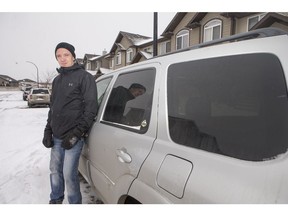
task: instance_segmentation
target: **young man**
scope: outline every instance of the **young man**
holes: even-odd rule
[[[57,71],[59,72],[58,76],[53,80],[52,87],[52,91],[50,109],[48,115],[47,124],[44,131],[43,143],[46,148],[51,148],[50,169],[50,181],[51,185],[50,204],[62,204],[64,197],[65,184],[67,190],[68,200],[70,204],[82,204],[82,199],[78,174],[79,157],[84,143],[83,137],[91,126],[96,115],[98,106],[97,101],[97,90],[95,80],[92,75],[85,71],[75,60],[75,49],[70,43],[62,42],[56,46],[55,55],[60,67]]]

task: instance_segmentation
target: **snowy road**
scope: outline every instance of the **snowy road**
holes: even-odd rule
[[[44,204],[49,202],[50,185],[49,182],[49,167],[50,149],[45,148],[42,144],[43,131],[46,123],[48,108],[28,108],[27,102],[22,100],[22,91],[0,91],[0,177],[0,204],[12,203],[25,204]],[[94,195],[87,184],[82,178],[81,183],[81,187],[84,204],[92,203],[96,203]],[[67,199],[63,202],[67,204]]]

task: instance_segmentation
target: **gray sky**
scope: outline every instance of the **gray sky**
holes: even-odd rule
[[[0,12],[0,57],[1,61],[0,68],[0,74],[4,74],[16,79],[20,79],[27,78],[36,80],[36,67],[25,61],[30,61],[34,63],[39,67],[39,78],[43,80],[47,77],[47,72],[55,71],[55,68],[59,66],[54,55],[54,49],[59,42],[65,41],[70,43],[75,46],[76,57],[83,58],[86,53],[101,55],[104,49],[109,52],[118,35],[119,31],[124,31],[148,36],[153,38],[153,12],[73,12],[11,12]],[[165,29],[175,15],[173,12],[160,12],[158,15],[158,35],[162,34]]]
[[[244,1],[218,0],[216,2],[212,0],[194,1],[190,0],[179,0],[169,3],[164,1],[148,0],[139,1],[131,0],[117,0],[101,1],[101,4],[94,0],[71,0],[67,1],[51,0],[10,0],[1,4],[0,13],[0,74],[8,75],[16,79],[30,78],[36,81],[36,69],[33,65],[26,62],[27,61],[35,62],[39,69],[40,79],[45,80],[47,72],[55,71],[58,65],[54,55],[54,49],[59,42],[65,41],[74,45],[76,49],[76,56],[83,59],[85,53],[101,55],[104,49],[109,52],[119,32],[123,31],[140,34],[151,37],[153,37],[153,11],[158,11],[158,35],[161,35],[174,16],[176,11],[213,12],[217,11],[236,12],[261,12],[282,11],[287,12],[287,0],[268,0],[260,2],[251,0]]]

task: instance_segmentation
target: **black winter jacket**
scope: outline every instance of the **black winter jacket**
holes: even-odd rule
[[[53,81],[52,86],[52,90],[50,108],[48,115],[47,125],[46,128],[51,127],[53,135],[54,136],[60,139],[63,139],[67,133],[75,129],[78,131],[80,131],[82,136],[88,131],[91,126],[96,115],[98,106],[97,99],[97,90],[95,80],[92,75],[87,72],[78,64],[74,64],[73,66],[66,68],[62,68],[58,69],[59,74]]]

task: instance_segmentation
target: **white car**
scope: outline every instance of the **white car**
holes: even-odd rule
[[[288,203],[288,132],[288,104],[287,91],[288,69],[288,33],[272,29],[261,29],[198,45],[189,49],[138,63],[102,76],[97,79],[98,96],[100,104],[97,117],[90,131],[80,159],[79,170],[105,203],[231,203]],[[145,87],[145,93],[135,97],[129,96],[129,89],[134,83]],[[115,94],[116,89],[122,89],[120,94]]]
[[[27,96],[27,99],[28,107],[39,106],[49,106],[50,104],[50,92],[48,88],[32,88]]]

